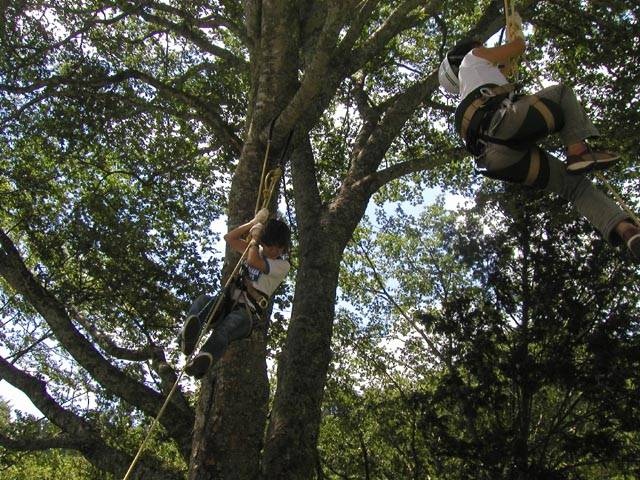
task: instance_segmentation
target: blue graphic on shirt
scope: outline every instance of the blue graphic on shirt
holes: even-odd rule
[[[251,281],[256,282],[260,276],[261,272],[262,273],[259,269],[254,267],[247,264],[245,264],[246,273],[248,277]]]

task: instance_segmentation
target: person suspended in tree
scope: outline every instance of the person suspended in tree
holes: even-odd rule
[[[614,201],[600,191],[584,174],[590,171],[606,169],[619,159],[619,155],[605,151],[594,151],[585,141],[599,134],[570,88],[560,83],[541,90],[532,95],[521,95],[514,92],[515,88],[507,79],[510,67],[524,51],[526,46],[520,17],[516,12],[507,26],[507,44],[488,48],[475,39],[461,41],[447,53],[439,68],[439,85],[448,92],[458,94],[460,101],[455,114],[455,125],[468,151],[474,155],[478,169],[487,177],[522,184],[556,193],[572,203],[611,244],[625,243],[636,261],[640,261],[640,229]],[[542,139],[557,132],[566,148],[566,163],[562,162],[535,144]]]
[[[262,316],[269,303],[269,298],[284,280],[290,268],[290,264],[286,257],[289,251],[291,234],[287,223],[277,219],[268,219],[269,213],[267,209],[261,209],[252,220],[229,231],[223,238],[230,248],[241,254],[247,251],[240,273],[227,292],[222,293],[225,297],[217,311],[213,313],[217,320],[208,323],[212,331],[200,350],[185,366],[185,373],[199,379],[222,357],[230,342],[248,337],[251,333],[254,322]],[[189,309],[181,334],[181,350],[187,357],[191,356],[196,348],[201,331],[207,324],[208,317],[217,302],[217,297],[202,294],[193,303]]]

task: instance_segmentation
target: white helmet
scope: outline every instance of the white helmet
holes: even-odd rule
[[[453,94],[458,94],[459,92],[458,68],[451,65],[447,54],[440,65],[438,75],[439,83],[442,88],[446,91]]]

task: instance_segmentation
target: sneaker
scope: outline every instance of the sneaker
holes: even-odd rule
[[[569,155],[566,162],[567,164],[566,169],[568,173],[573,174],[585,173],[594,170],[602,170],[608,168],[618,160],[620,156],[615,153],[605,151],[601,152],[595,152],[588,149],[581,154],[573,155]]]
[[[189,315],[184,324],[181,334],[181,349],[184,355],[189,356],[194,352],[200,332],[200,321],[197,315]]]
[[[184,370],[186,374],[191,376],[197,379],[200,379],[206,374],[213,363],[213,358],[211,354],[204,352],[206,353],[199,353],[186,365]]]

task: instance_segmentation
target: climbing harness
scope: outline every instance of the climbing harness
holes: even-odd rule
[[[254,215],[262,208],[267,208],[277,185],[281,177],[286,153],[288,149],[293,132],[289,133],[279,161],[279,165],[267,172],[268,162],[275,119],[271,123],[264,157],[260,183]],[[214,303],[207,316],[195,345],[199,345],[215,320],[224,301],[228,301],[227,294],[230,288],[238,279],[238,275],[247,256],[251,244],[248,244],[238,260],[222,289],[222,293],[210,301]],[[151,437],[178,386],[179,382],[184,374],[184,367],[179,371],[175,381],[157,415],[150,426],[148,431],[122,480],[128,480],[141,456],[144,449]],[[256,298],[256,311],[250,316],[253,320],[254,314],[261,314],[268,305],[268,298],[264,295],[259,298],[260,292],[254,288],[250,291],[245,287],[245,292],[252,298]],[[198,349],[197,348],[186,358],[185,367]],[[245,308],[251,313],[250,305],[245,301]],[[258,308],[263,308],[259,312]]]
[[[477,156],[481,154],[486,142],[484,134],[489,126],[488,123],[494,115],[503,105],[503,101],[509,99],[510,94],[514,91],[514,86],[510,84],[500,86],[491,84],[488,84],[478,88],[465,97],[456,109],[454,122],[456,129],[465,143],[467,150],[471,153]]]
[[[533,95],[517,95],[513,84],[498,85],[487,84],[476,89],[461,102],[456,110],[455,117],[455,125],[456,129],[465,143],[467,150],[475,156],[481,156],[487,143],[494,143],[514,147],[529,146],[549,134],[560,130],[564,124],[564,118],[561,108],[553,101]],[[496,138],[493,134],[502,121],[507,112],[516,101],[528,103],[528,107],[526,115],[519,129],[508,139]]]

